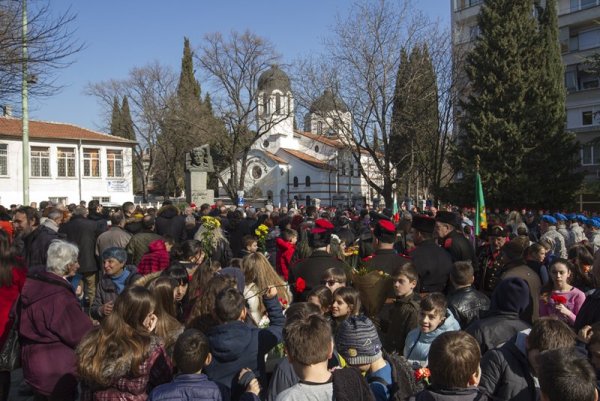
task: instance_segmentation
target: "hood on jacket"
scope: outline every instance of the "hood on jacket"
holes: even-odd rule
[[[21,301],[24,306],[28,306],[40,301],[43,301],[56,294],[68,290],[73,291],[71,285],[66,280],[59,276],[48,272],[39,272],[28,278],[21,294]]]
[[[422,333],[419,337],[419,341],[425,343],[432,343],[434,339],[438,337],[440,334],[451,331],[457,331],[461,330],[460,325],[453,315],[449,309],[447,309],[446,314],[446,319],[438,328],[431,332],[427,333]]]
[[[158,239],[151,242],[148,247],[149,251],[151,252],[166,251],[166,247],[165,243],[163,239]]]
[[[251,344],[253,337],[251,334],[251,329],[244,322],[238,321],[232,321],[216,326],[209,330],[207,334],[209,341],[212,356],[218,361],[223,362],[230,362],[239,358],[247,349],[251,348]]]
[[[157,213],[157,217],[161,217],[165,218],[170,219],[178,215],[179,215],[179,210],[173,205],[165,205],[161,207],[161,208]]]

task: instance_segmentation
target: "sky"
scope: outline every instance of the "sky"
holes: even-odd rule
[[[282,56],[285,63],[308,54],[322,52],[322,44],[336,20],[336,15],[345,13],[351,8],[352,0],[176,0],[168,1],[144,0],[51,0],[49,4],[53,11],[60,14],[69,8],[77,17],[73,23],[76,39],[85,45],[85,49],[73,57],[71,65],[55,72],[56,83],[63,87],[59,92],[49,97],[30,99],[30,119],[70,123],[96,130],[104,130],[107,125],[102,107],[95,98],[85,93],[86,85],[114,79],[126,79],[133,67],[141,67],[157,60],[179,72],[184,37],[188,36],[193,48],[198,45],[206,33],[220,32],[227,34],[233,30],[241,32],[249,30],[270,40]],[[450,2],[446,0],[416,0],[412,3],[432,20],[438,20],[441,25],[450,26]],[[197,76],[201,84],[203,77]]]

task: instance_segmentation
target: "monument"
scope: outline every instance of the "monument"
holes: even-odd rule
[[[207,189],[207,172],[214,172],[213,162],[210,153],[210,149],[208,144],[198,147],[194,148],[190,151],[186,153],[185,168],[185,181],[186,199],[188,203],[194,203],[198,206],[204,203],[214,204],[214,190]]]

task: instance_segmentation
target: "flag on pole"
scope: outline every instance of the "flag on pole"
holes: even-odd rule
[[[393,204],[393,219],[395,223],[398,223],[400,219],[398,205],[397,199],[397,195],[398,194],[394,193]]]
[[[483,229],[487,229],[487,218],[485,208],[485,203],[483,193],[481,178],[478,171],[476,174],[476,187],[475,191],[476,195],[476,202],[475,225],[475,235],[479,235],[482,228]]]

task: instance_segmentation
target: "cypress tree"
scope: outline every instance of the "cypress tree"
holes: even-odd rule
[[[390,155],[390,159],[393,164],[398,170],[397,177],[401,177],[405,174],[408,165],[407,160],[411,151],[411,147],[409,130],[410,112],[409,107],[411,100],[409,97],[411,93],[410,86],[412,72],[412,68],[406,49],[402,48],[400,56],[400,62],[396,78],[391,121],[389,143]]]
[[[122,137],[126,139],[132,140],[136,140],[136,138],[133,121],[131,115],[130,109],[127,96],[124,96],[123,98],[121,110],[121,123]]]
[[[180,77],[177,92],[179,98],[186,101],[196,100],[200,103],[202,98],[200,96],[201,92],[200,84],[196,79],[194,74],[193,59],[193,53],[191,49],[189,40],[186,36],[184,39],[184,46],[182,60]]]
[[[112,114],[111,119],[110,134],[114,136],[121,136],[121,111],[117,97],[115,96],[113,99],[113,103]]]
[[[555,207],[564,206],[574,186],[565,184],[570,179],[578,187],[577,176],[571,173],[574,140],[564,133],[564,108],[565,98],[554,1],[547,1],[549,7],[541,10],[533,0],[485,0],[479,15],[480,36],[476,39],[474,48],[467,57],[466,72],[470,82],[470,94],[461,104],[464,114],[461,124],[462,129],[452,160],[455,168],[463,173],[463,180],[452,187],[455,203],[474,202],[475,156],[481,157],[480,171],[488,203],[496,207],[550,206]],[[559,174],[556,180],[553,173],[558,163]]]

